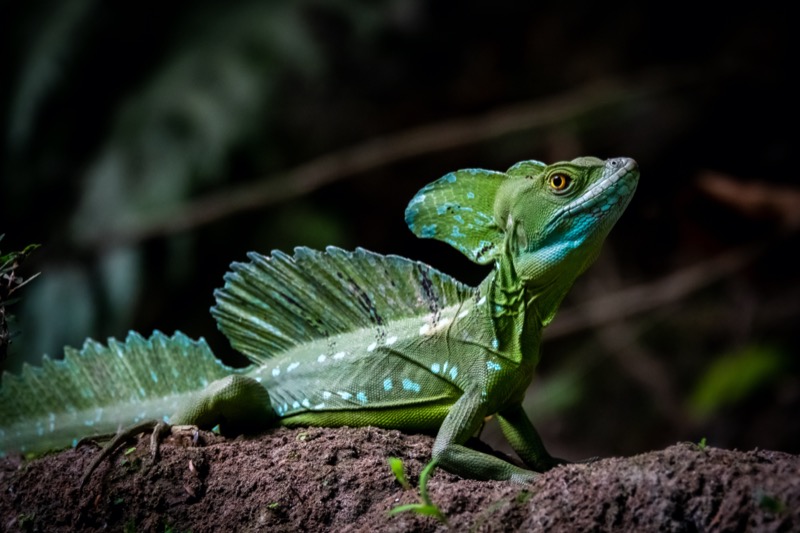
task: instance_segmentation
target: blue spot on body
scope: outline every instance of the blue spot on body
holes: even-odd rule
[[[477,168],[468,168],[470,169],[465,169],[461,172],[465,172],[474,175],[478,175],[488,173],[492,173],[492,172]]]
[[[487,368],[492,371],[498,371],[502,369],[502,366],[498,363],[494,361],[487,361]]]
[[[440,370],[440,364],[438,363],[433,363],[431,366],[431,370],[434,374],[438,374]]]
[[[475,198],[475,194],[471,191],[467,193],[467,198],[469,199],[473,199]]]
[[[457,181],[457,179],[455,173],[451,173],[447,175],[443,178],[449,183],[453,183]]]
[[[458,374],[458,372],[457,367],[453,366],[449,372],[451,379],[455,380]]]
[[[464,223],[464,220],[462,216],[460,215],[454,215],[454,217],[453,218],[458,222],[462,224]]]
[[[425,200],[425,194],[417,194],[409,203],[409,207],[413,206],[422,202]],[[430,190],[426,187],[421,190]]]
[[[413,381],[405,377],[402,382],[403,389],[415,392],[420,392],[421,388],[420,384]]]
[[[492,340],[492,347],[495,349],[497,349],[499,345],[498,338],[497,340],[496,338]]]
[[[357,393],[356,398],[359,402],[363,403],[367,403],[368,400],[366,395],[365,392],[362,391]]]
[[[151,370],[150,372],[151,378],[152,379],[154,383],[158,383],[158,377],[155,371]]]
[[[433,237],[436,233],[436,224],[430,224],[422,227],[420,234],[422,238],[428,238]]]
[[[466,235],[459,230],[461,229],[457,226],[453,226],[451,235],[455,238],[467,237],[466,236]]]
[[[386,391],[390,391],[393,387],[393,383],[391,378],[386,378],[383,383],[383,386]]]

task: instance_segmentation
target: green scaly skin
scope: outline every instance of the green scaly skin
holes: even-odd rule
[[[152,360],[131,372],[139,384],[133,391],[154,404],[130,422],[174,412],[169,422],[209,428],[218,425],[225,434],[252,433],[273,425],[374,426],[412,431],[437,431],[431,459],[446,470],[468,478],[506,480],[523,483],[560,462],[549,455],[520,404],[537,366],[542,329],[549,323],[575,279],[594,261],[604,240],[632,197],[638,180],[637,163],[624,157],[605,161],[587,157],[548,166],[536,161],[522,161],[503,173],[475,169],[453,172],[422,189],[410,203],[405,218],[415,235],[446,241],[475,262],[495,267],[477,288],[468,288],[423,264],[359,250],[350,254],[333,248],[321,253],[299,248],[293,258],[276,252],[269,258],[252,253],[248,264],[234,264],[212,312],[234,348],[248,356],[254,364],[241,372],[215,366],[212,374],[185,369],[192,377],[177,379],[168,392],[151,393],[142,384],[149,377],[161,387],[168,370],[154,370]],[[179,349],[186,361],[215,361],[203,343],[157,334],[148,341],[133,335],[125,344],[91,345],[55,372],[72,375],[80,368],[106,364],[105,349],[134,362],[148,358],[158,346],[167,355]],[[490,415],[496,415],[504,434],[528,470],[463,445]],[[23,424],[0,408],[0,452],[18,447],[28,438]],[[101,405],[105,413],[83,423],[100,426],[109,412],[124,411],[125,399],[107,407],[93,384],[82,394],[99,398],[71,417],[89,416]],[[61,428],[59,413],[38,413],[43,420],[49,415],[51,433],[68,433],[72,428]],[[7,390],[35,381],[38,370],[13,379]],[[227,375],[204,388],[197,383],[220,373]],[[47,423],[37,421],[38,435],[47,434]]]

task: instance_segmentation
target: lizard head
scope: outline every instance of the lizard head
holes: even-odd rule
[[[516,273],[524,284],[542,286],[552,284],[557,279],[569,284],[589,266],[597,256],[605,238],[628,204],[635,190],[639,175],[637,164],[632,158],[615,158],[604,161],[591,157],[581,157],[568,162],[561,162],[546,166],[529,162],[519,163],[506,171],[510,178],[501,185],[495,198],[494,209],[495,223],[504,230],[504,256],[513,263]]]
[[[406,223],[418,237],[439,239],[452,245],[472,260],[481,264],[511,262],[523,282],[547,282],[546,278],[553,273],[579,275],[595,258],[606,235],[626,207],[636,187],[639,174],[635,161],[627,158],[617,158],[604,161],[590,156],[549,165],[533,160],[517,163],[504,173],[473,168],[453,172],[422,188],[406,208]]]

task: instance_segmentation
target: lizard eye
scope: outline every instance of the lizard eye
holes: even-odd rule
[[[550,188],[556,192],[563,192],[567,190],[572,182],[572,178],[566,174],[561,173],[557,173],[549,177],[548,182]]]

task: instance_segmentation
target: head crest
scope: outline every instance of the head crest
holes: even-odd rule
[[[524,161],[514,165],[507,173],[478,169],[465,169],[450,173],[422,188],[411,201],[406,209],[405,220],[412,232],[422,238],[434,238],[450,244],[476,263],[486,264],[496,260],[501,254],[505,228],[501,226],[495,215],[495,204],[498,191],[502,185],[510,180],[524,177],[526,172],[540,171],[545,165],[537,161]]]

